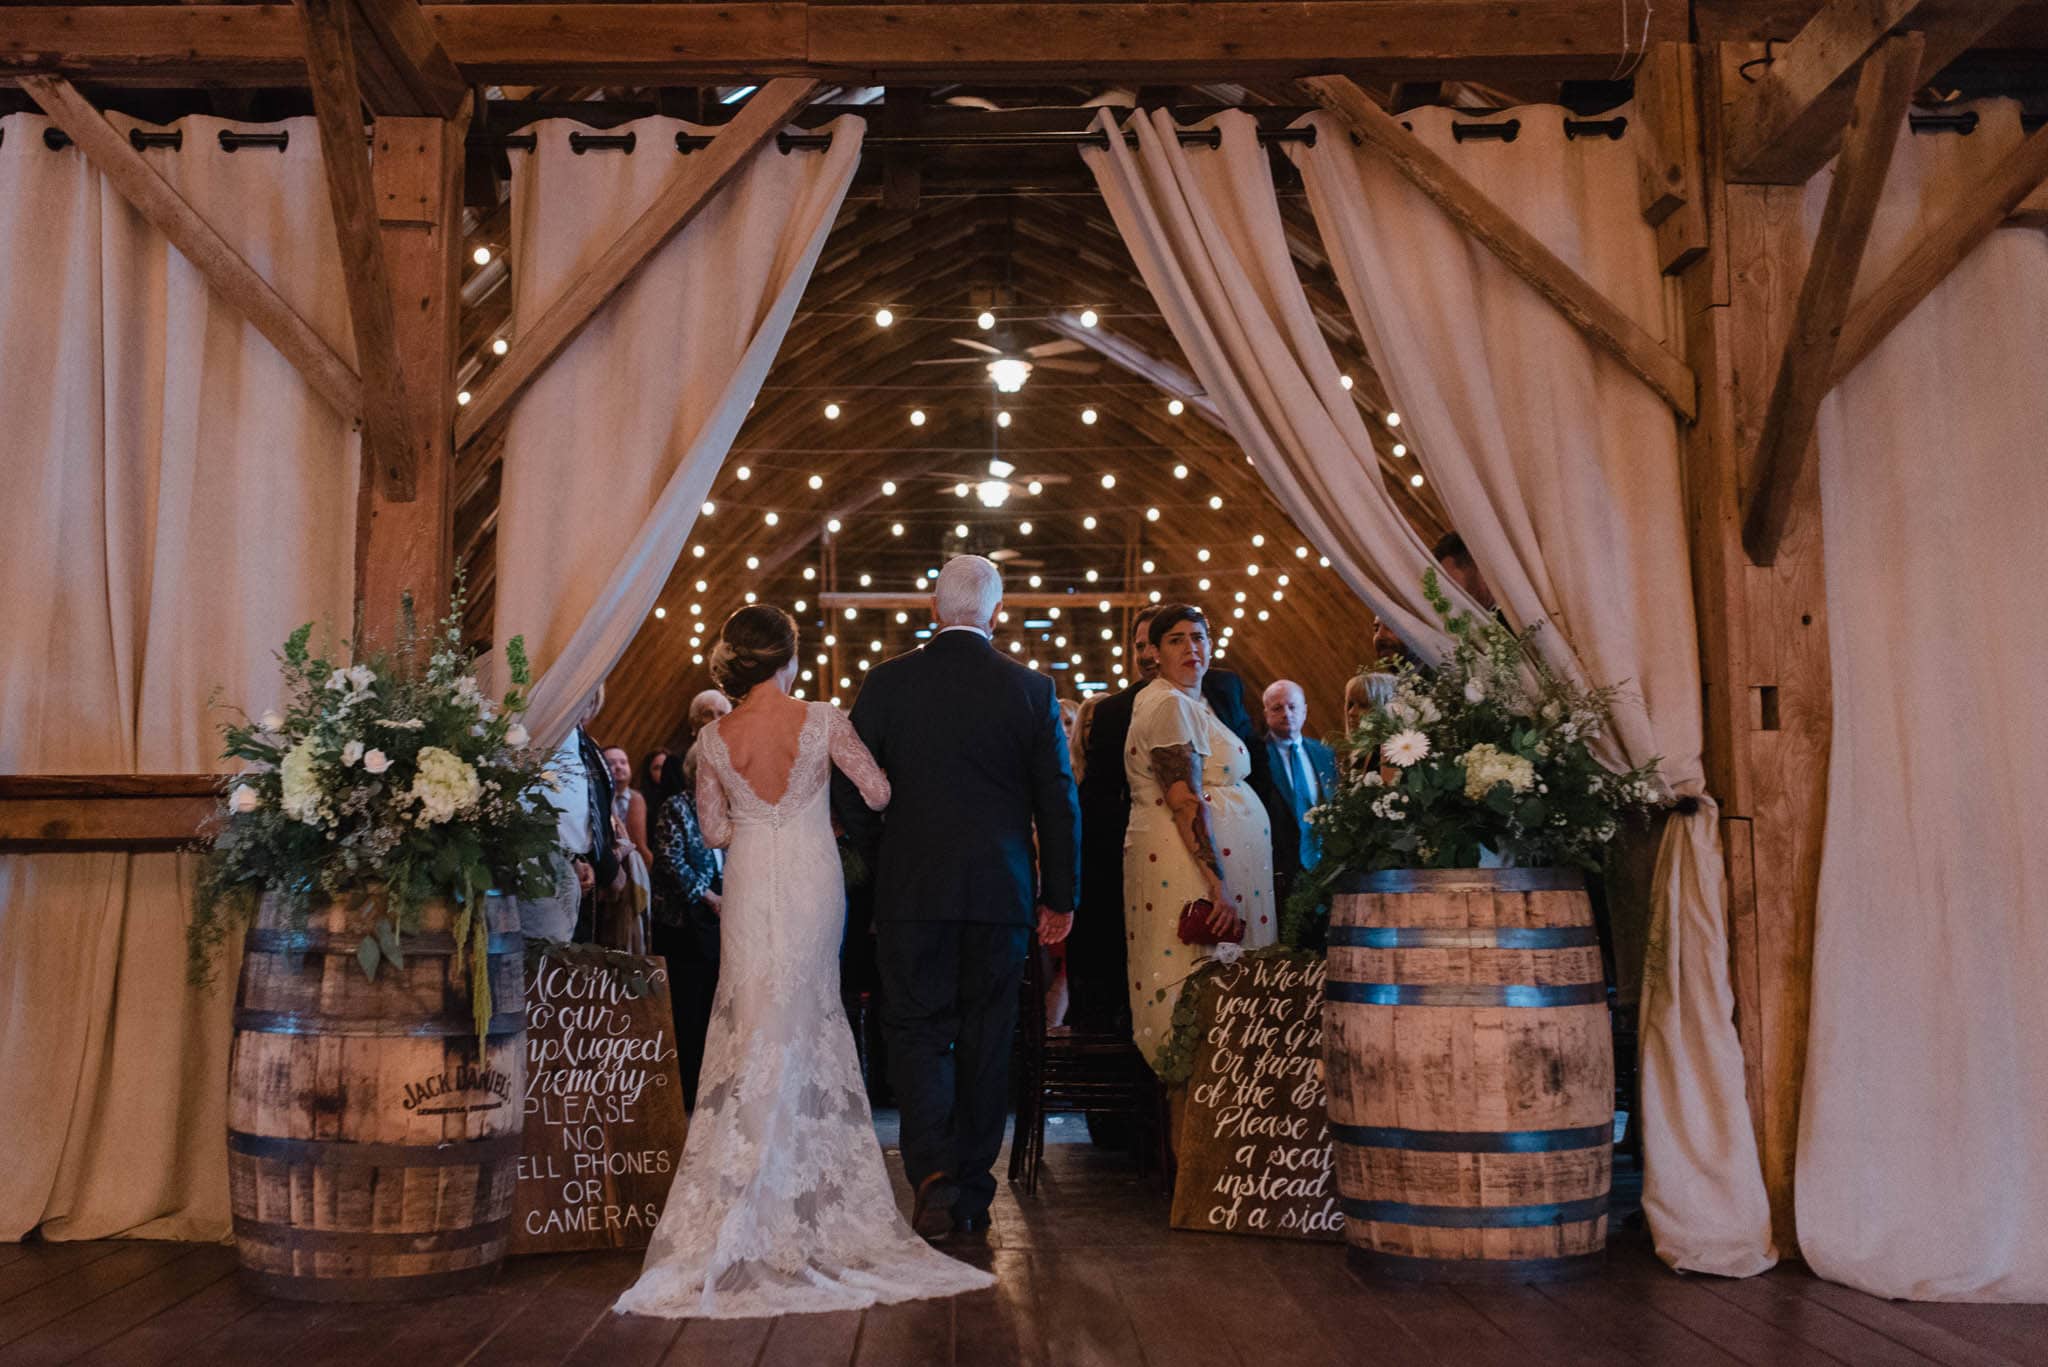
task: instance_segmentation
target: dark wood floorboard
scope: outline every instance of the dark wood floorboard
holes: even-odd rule
[[[470,1295],[420,1303],[340,1307],[270,1300],[242,1287],[222,1246],[126,1242],[0,1244],[0,1367],[183,1367],[1005,1367],[1780,1367],[2048,1367],[2048,1306],[1892,1303],[1818,1280],[1796,1265],[1745,1281],[1675,1275],[1658,1263],[1639,1232],[1618,1233],[1604,1271],[1583,1281],[1528,1287],[1410,1286],[1354,1275],[1339,1246],[1169,1231],[1166,1194],[1138,1178],[1130,1161],[1073,1143],[1051,1143],[1039,1196],[999,1192],[988,1244],[959,1246],[957,1255],[997,1273],[997,1287],[957,1298],[774,1320],[663,1320],[612,1315],[609,1306],[640,1270],[639,1253],[582,1253],[513,1260],[493,1284]]]

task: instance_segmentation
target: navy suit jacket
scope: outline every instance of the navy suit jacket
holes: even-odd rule
[[[1079,812],[1053,680],[1004,657],[976,632],[950,631],[870,671],[852,711],[852,723],[889,778],[893,797],[884,813],[870,813],[842,775],[834,778],[834,809],[875,872],[875,921],[954,921],[1030,925],[1040,904],[1062,913],[1074,909],[1079,858]]]
[[[1260,744],[1265,754],[1270,786],[1266,802],[1271,823],[1275,871],[1284,878],[1299,870],[1300,831],[1295,816],[1293,777],[1280,743],[1269,735]],[[1316,801],[1320,801],[1331,793],[1337,782],[1333,752],[1325,743],[1305,737],[1302,745],[1318,786]]]

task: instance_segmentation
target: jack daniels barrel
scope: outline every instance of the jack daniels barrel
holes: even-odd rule
[[[296,1300],[355,1301],[410,1299],[450,1294],[488,1281],[504,1257],[523,1135],[525,993],[523,947],[515,904],[494,894],[484,900],[493,1013],[480,1053],[466,978],[458,977],[451,904],[431,900],[421,908],[420,926],[402,937],[403,968],[386,960],[371,981],[356,955],[371,918],[364,898],[314,905],[304,930],[292,929],[275,898],[265,897],[248,937],[236,998],[228,1112],[229,1178],[234,1231],[244,1282],[263,1293]]]
[[[1595,1270],[1604,1253],[1612,1157],[1613,1059],[1602,961],[1583,876],[1574,869],[1392,870],[1352,876],[1336,888],[1329,928],[1324,1040],[1328,1105],[1350,1257],[1361,1270],[1403,1280],[1516,1282],[1559,1279]]]

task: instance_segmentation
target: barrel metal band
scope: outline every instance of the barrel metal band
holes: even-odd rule
[[[523,1152],[524,1136],[518,1131],[472,1140],[451,1141],[431,1146],[302,1139],[252,1134],[231,1129],[228,1133],[229,1152],[252,1158],[297,1164],[348,1167],[417,1168],[466,1165],[515,1159]]]
[[[1445,1228],[1537,1228],[1597,1219],[1607,1214],[1609,1196],[1603,1193],[1595,1197],[1559,1203],[1484,1207],[1427,1205],[1343,1198],[1340,1205],[1347,1216],[1369,1222]]]
[[[1523,1154],[1560,1152],[1598,1147],[1612,1142],[1612,1124],[1606,1123],[1587,1127],[1493,1132],[1473,1132],[1349,1125],[1331,1122],[1331,1134],[1340,1143],[1361,1147],[1427,1152],[1464,1153]]]
[[[507,1241],[510,1231],[510,1214],[461,1228],[442,1230],[379,1232],[306,1228],[236,1216],[232,1222],[237,1239],[267,1247],[317,1253],[358,1253],[390,1256],[447,1252]]]
[[[1557,985],[1402,984],[1329,980],[1326,984],[1327,999],[1334,1003],[1411,1006],[1543,1008],[1605,1003],[1606,987],[1600,982]]]
[[[1352,1263],[1367,1271],[1403,1281],[1485,1283],[1520,1283],[1564,1280],[1596,1273],[1604,1263],[1604,1248],[1583,1253],[1543,1258],[1498,1259],[1446,1259],[1411,1256],[1353,1245],[1346,1250]]]
[[[1402,869],[1342,874],[1330,890],[1336,894],[1482,892],[1584,891],[1586,878],[1581,870],[1570,868],[1520,868],[1476,869]]]
[[[1555,927],[1388,927],[1330,926],[1326,943],[1331,947],[1390,949],[1403,948],[1491,948],[1525,950],[1547,950],[1598,946],[1597,931],[1591,925]]]
[[[475,1028],[472,1020],[450,1016],[417,1021],[376,1018],[353,1018],[321,1014],[238,1009],[234,1016],[234,1029],[248,1033],[350,1037],[475,1037]],[[517,1034],[526,1027],[524,1010],[494,1015],[489,1022],[485,1036],[495,1039]]]
[[[490,1280],[499,1267],[495,1260],[488,1260],[468,1268],[412,1275],[384,1275],[360,1277],[330,1277],[302,1276],[260,1271],[243,1266],[239,1274],[245,1285],[276,1298],[308,1302],[362,1302],[423,1299],[469,1289]]]
[[[362,937],[309,929],[304,931],[258,927],[248,931],[247,948],[250,952],[319,954],[332,953],[354,955]],[[416,932],[401,936],[401,949],[406,955],[447,956],[457,953],[453,935],[441,932]],[[487,939],[487,952],[491,954],[523,953],[524,936],[514,933],[491,933]]]

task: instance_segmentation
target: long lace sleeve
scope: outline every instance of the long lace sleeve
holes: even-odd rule
[[[697,779],[697,817],[703,840],[707,847],[715,849],[729,847],[733,830],[725,791],[714,764],[699,759]],[[706,736],[700,733],[699,744],[704,743]]]
[[[834,765],[856,786],[865,805],[872,811],[880,811],[887,806],[891,796],[889,781],[845,714],[833,708],[829,729],[829,752]]]

